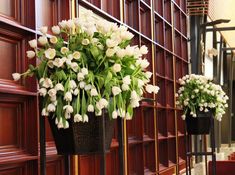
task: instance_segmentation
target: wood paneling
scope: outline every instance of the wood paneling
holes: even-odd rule
[[[21,1],[15,0],[1,0],[0,10],[0,14],[4,15],[16,20],[19,20],[19,2]]]
[[[12,75],[11,77],[12,72],[16,72],[16,66],[18,58],[18,54],[19,42],[17,41],[11,40],[6,38],[0,37],[0,54],[1,52],[0,59],[0,63],[1,61],[0,68],[0,79],[12,80]]]
[[[2,148],[13,147],[19,147],[19,140],[21,133],[18,127],[20,128],[22,123],[21,121],[22,115],[20,111],[22,110],[21,105],[17,104],[13,104],[1,103],[0,101],[0,151]]]
[[[49,175],[64,175],[64,169],[63,162],[63,158],[59,157],[61,158],[55,158],[48,161],[47,160],[46,169],[46,173]]]

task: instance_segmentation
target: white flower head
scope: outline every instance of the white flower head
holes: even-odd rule
[[[31,40],[28,42],[31,48],[36,48],[37,46],[37,41],[38,40],[35,39]]]
[[[56,109],[54,104],[50,103],[47,107],[47,111],[50,112],[55,112]]]
[[[89,112],[94,112],[94,106],[91,104],[89,104],[87,110]]]
[[[76,82],[74,80],[70,80],[69,83],[69,85],[71,89],[75,89],[77,86]]]
[[[82,45],[88,45],[90,43],[89,39],[83,39],[82,41]]]
[[[117,49],[116,53],[117,57],[122,58],[124,57],[126,53],[125,50],[126,49],[120,49],[122,48],[118,49]]]
[[[49,114],[46,108],[43,108],[41,112],[41,115],[44,116],[49,116]]]
[[[123,91],[126,91],[130,89],[129,87],[130,86],[126,84],[122,84],[122,87],[121,87]]]
[[[181,117],[184,121],[186,117],[186,115],[183,115]]]
[[[152,77],[152,72],[146,71],[148,72],[145,72],[146,77],[149,79]]]
[[[73,58],[77,60],[80,59],[81,55],[80,52],[76,51],[72,54],[73,56]]]
[[[39,29],[42,34],[46,35],[48,30],[48,27],[47,26],[43,26]]]
[[[84,89],[86,84],[84,81],[81,81],[79,84],[80,89]]]
[[[15,82],[16,81],[17,81],[21,78],[21,74],[17,73],[13,73],[12,76]]]
[[[64,63],[63,59],[59,58],[55,58],[53,62],[53,65],[57,67],[62,67]]]
[[[131,84],[131,80],[130,75],[128,75],[124,77],[123,80],[123,84],[130,85]]]
[[[56,96],[57,92],[56,89],[52,88],[54,89],[50,89],[48,92],[48,95],[51,97]]]
[[[108,39],[106,40],[106,44],[108,48],[112,48],[118,45],[118,42],[116,40]]]
[[[48,40],[46,36],[40,36],[38,39],[39,44],[43,46],[47,44],[48,42]]]
[[[58,35],[60,34],[60,27],[58,26],[53,26],[52,29],[53,34]]]
[[[91,84],[87,84],[86,83],[85,88],[86,91],[91,90],[92,86]]]
[[[76,62],[72,62],[70,65],[72,70],[75,72],[79,71],[78,70],[78,66],[79,67],[77,63]]]
[[[45,88],[40,88],[38,91],[40,96],[41,96],[45,97],[47,93],[47,89]]]
[[[65,54],[69,52],[69,49],[66,47],[62,47],[60,51],[62,54]]]
[[[72,93],[70,92],[66,92],[64,98],[64,100],[68,102],[72,101]]]
[[[27,57],[30,58],[36,57],[34,56],[36,55],[34,51],[27,51],[26,54],[27,52]]]
[[[116,52],[116,50],[114,49],[108,48],[106,51],[106,56],[108,57],[112,57]]]
[[[51,48],[49,48],[43,53],[45,53],[45,57],[49,59],[53,59],[56,55],[56,50]]]
[[[57,83],[55,86],[56,91],[64,91],[64,87],[61,83]]]
[[[88,116],[89,115],[85,114],[83,116],[83,122],[88,122],[89,120]]]
[[[112,92],[114,96],[115,96],[122,92],[122,90],[118,87],[117,86],[113,86],[112,88]]]
[[[154,92],[154,88],[155,89],[153,85],[149,84],[147,84],[145,88],[148,93],[150,93]]]
[[[88,69],[84,67],[81,69],[81,73],[85,76],[88,75]]]
[[[77,75],[77,80],[80,81],[81,81],[85,78],[83,73],[79,72]]]
[[[91,96],[98,96],[98,93],[96,89],[94,88],[92,88],[90,92]]]
[[[50,42],[53,44],[56,44],[58,41],[57,37],[53,36],[50,38]]]
[[[53,88],[53,84],[51,80],[52,79],[47,78],[43,80],[42,85],[43,87],[48,88]]]
[[[79,93],[79,89],[77,87],[73,92],[73,93],[76,97]]]
[[[140,47],[140,51],[142,55],[144,55],[148,53],[148,48],[144,45]]]
[[[139,96],[138,96],[136,91],[134,90],[132,91],[131,92],[131,99],[139,99]]]
[[[117,111],[116,110],[112,112],[112,117],[113,119],[117,119],[118,115]]]
[[[73,113],[73,107],[70,105],[66,105],[62,108],[68,113]]]
[[[106,99],[102,98],[99,100],[99,103],[102,108],[106,108],[108,105],[108,101]]]
[[[67,21],[65,20],[61,20],[63,21],[59,22],[59,24],[61,27],[62,28],[66,28],[67,26]]]
[[[82,122],[83,120],[81,115],[80,114],[76,114],[75,116],[74,114],[74,122]]]
[[[113,72],[116,72],[114,73],[119,72],[121,71],[121,65],[116,63],[115,63],[112,68]]]

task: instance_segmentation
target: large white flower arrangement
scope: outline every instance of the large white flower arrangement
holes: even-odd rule
[[[52,29],[54,36],[47,37],[47,27],[42,27],[40,30],[43,35],[36,39],[29,41],[29,44],[33,50],[27,51],[27,57],[32,58],[36,57],[40,60],[40,64],[34,68],[32,64],[24,74],[14,73],[13,78],[18,81],[22,76],[35,75],[39,81],[39,93],[43,98],[43,109],[40,113],[44,116],[52,116],[56,117],[55,122],[59,128],[68,128],[69,124],[67,120],[71,118],[75,122],[89,122],[88,112],[95,112],[96,116],[102,115],[102,109],[107,108],[111,118],[124,117],[131,119],[133,115],[133,108],[137,108],[145,90],[149,93],[158,93],[159,87],[148,84],[153,73],[146,71],[146,69],[149,65],[147,59],[141,57],[147,54],[148,50],[146,46],[130,46],[129,44],[134,35],[128,31],[126,27],[115,24],[102,19],[95,19],[89,10],[82,18],[78,18],[66,21],[66,20],[61,21],[58,26],[53,26]]]
[[[212,83],[212,80],[207,78],[207,77],[200,75],[190,74],[192,75],[187,75],[182,78],[183,79],[178,79],[181,86],[178,91],[176,95],[177,99],[176,103],[182,107],[183,107],[184,113],[182,117],[184,120],[188,111],[192,117],[196,117],[196,111],[202,111],[207,112],[210,110],[212,110],[215,118],[220,121],[221,121],[222,116],[225,112],[225,108],[228,107],[227,103],[228,97],[222,89],[221,86]]]

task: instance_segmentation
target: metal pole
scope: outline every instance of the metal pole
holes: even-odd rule
[[[120,175],[124,175],[125,174],[124,161],[124,143],[123,138],[124,134],[123,129],[124,125],[123,124],[123,120],[120,118],[118,118],[118,134],[119,150],[119,173]]]
[[[100,170],[100,174],[102,175],[106,175],[106,156],[105,141],[105,112],[103,109],[102,113],[102,117],[101,128],[102,144],[101,155]]]
[[[215,140],[214,129],[215,131],[214,124],[214,119],[215,118],[211,117],[211,125],[212,123],[211,130],[211,141],[212,155],[212,174],[215,175],[216,175],[216,157],[215,144]]]
[[[233,115],[232,106],[233,104],[232,103],[233,97],[232,99],[233,93],[233,64],[234,56],[233,52],[232,52],[230,64],[230,74],[229,78],[230,76],[229,81],[229,136],[228,134],[229,138],[229,147],[231,147],[232,139],[232,113]]]
[[[40,171],[41,175],[46,175],[46,153],[45,138],[45,117],[41,116],[39,111],[39,117],[40,133]],[[41,102],[43,101],[39,99],[40,108],[42,105]],[[41,108],[40,109],[41,112]]]

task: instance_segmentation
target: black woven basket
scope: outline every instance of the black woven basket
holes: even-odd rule
[[[197,116],[196,117],[192,117],[189,113],[186,115],[186,125],[187,133],[191,135],[195,135],[208,134],[210,133],[211,125],[211,124],[213,120],[213,112],[211,111],[206,112],[198,111],[196,112]]]
[[[55,142],[57,150],[57,153],[61,155],[67,155],[86,154],[99,153],[101,152],[102,138],[101,134],[102,128],[102,117],[96,116],[95,117],[94,113],[89,113],[88,116],[89,118],[89,122],[84,123],[80,122],[78,123],[74,123],[71,118],[71,120],[69,120],[70,127],[67,129],[58,129],[56,125],[55,124],[55,118],[49,117],[48,117],[50,125]],[[112,139],[114,128],[114,121],[110,120],[108,116],[105,116],[105,144],[106,150],[109,150]]]

